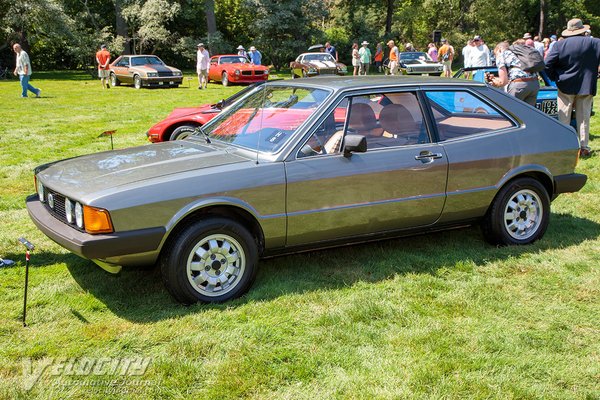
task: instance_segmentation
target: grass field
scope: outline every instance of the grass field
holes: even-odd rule
[[[240,89],[211,84],[208,91],[196,90],[194,80],[178,89],[137,91],[128,86],[105,90],[81,73],[35,73],[32,84],[43,89],[43,98],[21,99],[18,81],[0,81],[0,222],[0,257],[18,261],[14,267],[0,268],[0,399],[39,398],[47,399],[166,398],[226,399],[231,398],[287,399],[355,398],[600,399],[600,156],[581,160],[577,171],[588,174],[588,183],[580,193],[563,195],[554,202],[547,236],[532,246],[497,248],[485,243],[477,227],[272,259],[261,262],[257,280],[246,297],[221,305],[180,306],[169,297],[156,270],[131,269],[114,276],[69,253],[45,237],[30,222],[23,201],[33,190],[32,167],[46,162],[109,149],[108,138],[97,138],[102,131],[116,129],[115,148],[146,144],[145,130],[176,107],[217,101]],[[71,372],[64,365],[102,358],[150,358],[145,374],[139,376],[104,373],[85,375]],[[31,259],[28,328],[21,327],[24,262],[23,248],[16,240],[23,235],[37,245]],[[596,102],[591,146],[597,151],[600,132],[600,100]]]

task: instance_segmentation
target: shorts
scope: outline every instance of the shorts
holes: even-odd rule
[[[199,77],[203,77],[208,78],[208,69],[200,69],[202,70],[198,70],[198,73],[197,71]]]
[[[446,72],[446,71],[450,72],[452,71],[451,64],[452,66],[452,61],[448,60],[450,61],[442,61],[443,67],[443,71]]]
[[[107,69],[98,69],[98,77],[102,79],[103,78],[108,78],[109,76],[109,70]]]

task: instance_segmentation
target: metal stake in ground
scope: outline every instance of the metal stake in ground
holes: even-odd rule
[[[116,130],[109,130],[101,133],[98,137],[98,138],[106,136],[110,136],[111,146],[111,150],[114,150],[113,141],[113,134],[116,133]]]
[[[22,237],[18,241],[23,244],[26,248],[25,282],[24,292],[23,315],[22,322],[23,320],[23,327],[27,327],[26,320],[26,312],[27,296],[29,268],[30,255],[30,251],[33,251],[36,247],[26,239]]]

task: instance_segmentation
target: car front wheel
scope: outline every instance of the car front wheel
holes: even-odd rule
[[[161,273],[166,287],[176,300],[185,304],[200,302],[223,302],[240,296],[246,292],[256,276],[258,257],[258,248],[252,235],[241,225],[234,221],[220,217],[211,217],[185,227],[173,240],[169,242],[161,259]]]
[[[195,132],[196,126],[190,125],[183,125],[178,127],[177,127],[172,133],[169,138],[169,140],[179,140],[184,139],[191,135]]]
[[[482,229],[485,239],[492,244],[501,245],[521,245],[533,243],[544,235],[548,225],[550,212],[550,200],[546,189],[539,181],[528,177],[523,177],[510,182],[500,190],[487,213],[482,224]]]
[[[134,88],[136,89],[140,89],[142,86],[142,81],[140,76],[139,75],[135,75],[134,78]]]

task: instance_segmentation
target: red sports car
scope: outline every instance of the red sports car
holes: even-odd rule
[[[269,70],[267,67],[260,65],[254,65],[249,62],[247,58],[237,55],[218,55],[212,57],[210,61],[209,76],[209,81],[221,82],[225,86],[235,83],[253,83],[268,80]]]
[[[165,119],[152,126],[146,133],[150,142],[160,142],[172,140],[183,139],[193,133],[196,128],[205,124],[217,115],[224,108],[228,106],[255,88],[256,86],[261,85],[267,81],[262,81],[245,88],[226,99],[220,101],[214,104],[206,104],[195,107],[179,108],[174,109]]]

